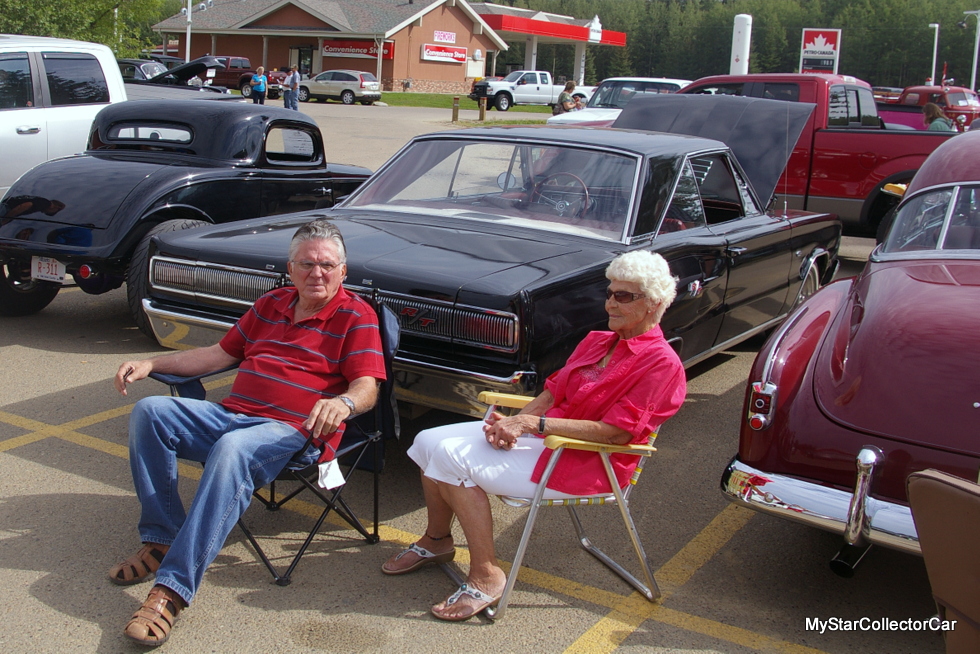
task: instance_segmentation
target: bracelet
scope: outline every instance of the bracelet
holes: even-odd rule
[[[546,429],[546,417],[543,415],[541,415],[539,421],[539,426],[538,433],[544,436]]]

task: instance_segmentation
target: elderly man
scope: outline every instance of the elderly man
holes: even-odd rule
[[[345,419],[375,405],[378,382],[386,378],[376,313],[364,300],[343,290],[346,254],[341,233],[331,222],[320,220],[299,228],[290,245],[288,270],[295,287],[276,289],[262,296],[217,345],[121,364],[114,386],[125,396],[127,384],[144,378],[152,372],[192,376],[240,364],[229,397],[219,404],[198,400],[157,396],[138,401],[130,418],[129,450],[136,493],[142,505],[139,532],[144,547],[108,572],[111,582],[121,585],[135,584],[156,574],[156,582],[144,603],[125,627],[124,634],[141,644],[155,646],[166,641],[178,612],[192,601],[208,565],[214,560],[241,514],[248,507],[253,489],[272,481],[312,434],[315,441],[304,454],[305,463],[332,459],[341,439]],[[205,463],[196,496],[186,513],[177,492],[177,458]]]
[[[285,79],[283,86],[284,109],[298,110],[298,102],[299,86],[301,79],[297,64],[291,66],[289,74]]]

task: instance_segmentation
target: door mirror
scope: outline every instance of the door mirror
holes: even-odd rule
[[[505,172],[498,175],[497,180],[498,187],[505,191],[518,187],[519,183],[517,177],[509,173]]]

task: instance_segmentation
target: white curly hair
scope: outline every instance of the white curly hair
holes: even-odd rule
[[[656,319],[658,323],[666,310],[676,297],[676,278],[671,275],[667,262],[661,255],[643,250],[637,250],[617,256],[606,269],[606,277],[611,280],[636,283],[645,296],[658,304]]]

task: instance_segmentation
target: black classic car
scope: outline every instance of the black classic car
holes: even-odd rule
[[[160,85],[195,91],[229,93],[226,87],[205,84],[199,76],[203,75],[209,79],[214,77],[215,71],[224,69],[224,65],[212,56],[206,56],[168,68],[164,63],[153,59],[121,59],[117,60],[124,82],[131,85]]]
[[[834,274],[841,227],[834,215],[764,211],[785,159],[769,166],[757,159],[790,150],[810,109],[761,99],[693,97],[700,109],[731,117],[754,137],[739,160],[750,162],[744,169],[723,142],[697,137],[615,129],[496,127],[467,129],[416,137],[341,206],[334,209],[156,236],[152,248],[149,298],[143,303],[159,342],[172,348],[211,344],[265,291],[289,283],[286,268],[288,242],[298,226],[319,216],[336,222],[348,247],[347,289],[365,295],[377,293],[401,318],[403,331],[396,363],[399,400],[474,416],[483,413],[476,394],[487,389],[531,394],[541,389],[546,376],[563,364],[573,347],[590,330],[606,328],[604,267],[620,252],[640,248],[661,252],[677,277],[679,295],[662,322],[666,334],[687,366],[777,324],[789,310]],[[673,113],[682,124],[691,108],[652,97],[626,107],[636,112]],[[769,189],[760,198],[749,184],[751,170],[759,174],[756,188]]]
[[[56,296],[68,273],[86,293],[99,294],[117,288],[126,280],[133,317],[144,332],[152,336],[141,303],[146,291],[148,246],[152,235],[197,226],[328,207],[349,194],[369,176],[370,170],[356,166],[328,164],[320,131],[314,120],[298,112],[241,102],[175,101],[120,102],[106,107],[95,117],[86,152],[44,163],[25,173],[4,195],[0,206],[0,316],[26,315],[42,310]]]

